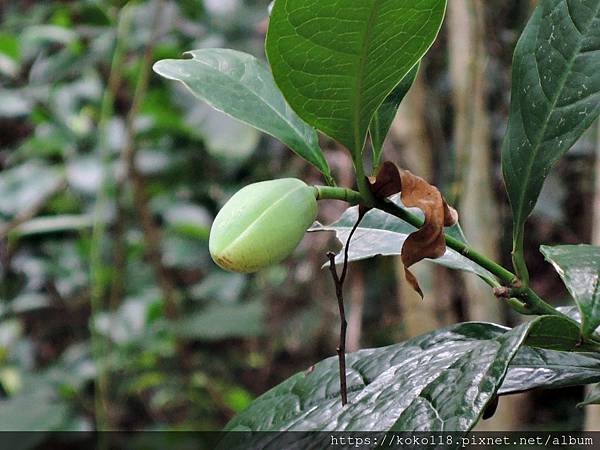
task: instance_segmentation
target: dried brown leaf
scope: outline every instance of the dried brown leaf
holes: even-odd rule
[[[402,183],[400,171],[394,163],[387,161],[383,163],[383,164],[375,177],[369,177],[370,189],[374,197],[379,200],[382,200],[398,193],[402,191]]]
[[[443,256],[446,250],[444,227],[456,224],[458,220],[458,214],[453,208],[449,207],[439,190],[420,177],[416,176],[409,171],[399,169],[393,162],[385,161],[376,176],[368,178],[370,189],[376,200],[383,200],[400,192],[403,204],[408,207],[417,207],[423,211],[425,218],[423,226],[407,238],[402,249],[401,256],[405,269],[405,276],[410,285],[423,297],[423,293],[416,278],[409,268],[416,263],[426,258],[434,259]],[[361,207],[361,214],[365,213],[369,208]]]
[[[448,206],[439,190],[423,179],[406,170],[400,170],[402,190],[401,197],[403,204],[407,207],[417,207],[423,211],[425,218],[423,226],[407,238],[402,249],[401,258],[405,268],[405,275],[407,280],[415,290],[423,297],[423,293],[414,274],[410,272],[409,268],[416,263],[426,258],[434,259],[443,256],[446,251],[444,231],[444,226],[451,226],[458,222],[458,214],[454,209]]]

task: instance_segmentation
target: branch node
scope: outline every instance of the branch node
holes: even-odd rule
[[[510,288],[506,287],[499,287],[493,289],[493,294],[498,298],[502,298],[506,299],[510,298],[511,290]]]

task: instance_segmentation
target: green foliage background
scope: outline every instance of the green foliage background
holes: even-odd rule
[[[123,82],[115,93],[113,113],[102,120],[102,103],[109,79],[122,2],[75,1],[9,2],[1,8],[0,68],[0,429],[88,429],[98,426],[128,429],[220,429],[235,413],[244,409],[254,397],[296,372],[336,352],[336,306],[329,277],[320,269],[326,250],[336,245],[332,238],[309,235],[291,260],[252,276],[224,273],[209,260],[207,240],[212,218],[230,195],[249,182],[292,175],[319,184],[320,174],[272,139],[195,101],[182,87],[153,75],[134,123],[136,158],[154,227],[160,234],[161,272],[175,288],[175,310],[171,310],[152,261],[148,239],[121,156],[127,140],[126,121],[149,39],[156,1],[132,2],[126,7],[131,21],[123,41],[124,61],[119,71]],[[184,50],[208,47],[229,47],[263,58],[268,1],[221,1],[183,0],[165,2],[152,59],[178,58]],[[567,293],[536,249],[535,242],[579,242],[588,238],[592,214],[585,204],[592,194],[594,135],[580,142],[549,180],[532,221],[530,258],[540,291],[560,303],[566,303]],[[511,53],[530,11],[520,1],[486,1],[490,30],[490,96],[498,204],[506,205],[499,167],[500,143],[506,127]],[[436,169],[435,180],[451,199],[460,192],[454,177],[456,161],[452,144],[452,111],[444,32],[423,64]],[[401,307],[396,299],[398,282],[391,257],[353,265],[353,271],[365,280],[362,348],[392,344],[405,338]],[[524,425],[581,429],[581,413],[572,407],[583,397],[577,389],[558,393],[550,406],[544,398],[532,396]],[[324,139],[332,171],[344,178],[351,172],[346,153]],[[452,278],[444,288],[459,319],[465,320],[461,281]],[[105,227],[96,279],[90,280],[94,224]],[[333,203],[320,211],[323,222],[337,218],[344,208]],[[106,208],[96,208],[105,173]],[[391,154],[400,161],[409,150],[397,146]],[[497,321],[515,325],[515,318],[507,312]],[[509,231],[510,217],[506,206],[501,219]],[[505,232],[504,254],[509,255],[511,237]],[[99,303],[91,301],[100,288]]]

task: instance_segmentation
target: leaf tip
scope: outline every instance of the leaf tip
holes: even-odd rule
[[[421,288],[415,275],[414,275],[406,266],[404,270],[405,272],[405,277],[407,281],[414,290],[414,291],[418,293],[422,300],[424,299],[424,294]]]

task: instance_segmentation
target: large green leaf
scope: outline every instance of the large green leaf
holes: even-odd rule
[[[372,116],[385,99],[424,55],[436,38],[445,13],[446,0],[416,0],[412,2],[392,0],[277,0],[272,11],[266,44],[267,54],[275,80],[292,107],[306,121],[343,144],[356,156],[361,152]]]
[[[549,262],[553,264],[579,308],[582,324],[581,329],[584,336],[591,336],[600,325],[600,247],[588,245],[566,245],[553,247],[542,246],[541,251]]]
[[[582,353],[559,351],[524,346],[520,349],[515,358],[511,362],[508,373],[499,391],[501,395],[527,391],[540,388],[547,389],[560,388],[579,385],[583,385],[600,381],[600,353]]]
[[[513,212],[515,229],[515,241],[522,241],[523,225],[536,203],[544,181],[553,165],[576,141],[593,122],[600,112],[600,0],[542,0],[536,9],[517,46],[514,58],[512,96],[509,124],[502,151],[503,173]]]
[[[476,424],[488,402],[496,395],[511,362],[533,324],[549,319],[543,317],[511,330],[493,324],[479,323],[459,324],[412,339],[404,343],[377,349],[370,349],[347,355],[349,404],[343,408],[340,403],[337,357],[326,359],[305,372],[298,373],[260,397],[246,410],[235,417],[226,427],[226,431],[292,431],[307,430],[366,431],[391,429],[409,431],[468,431]],[[257,443],[257,448],[268,448],[270,436],[263,436],[264,442]]]
[[[377,209],[372,209],[365,215],[355,233],[350,244],[348,255],[348,262],[357,261],[372,258],[376,256],[393,256],[400,255],[404,242],[410,234],[416,231],[415,227],[394,216]],[[493,280],[494,276],[490,272],[453,250],[448,248],[445,254],[440,258],[430,261],[450,268],[474,273],[487,280]],[[358,217],[358,207],[351,207],[345,211],[338,221],[330,225],[325,226],[318,224],[309,230],[314,232],[327,231],[333,231],[340,242],[345,245],[349,234]],[[447,233],[458,239],[465,241],[459,226],[455,226],[447,229]],[[338,264],[343,262],[344,254],[343,248],[337,255],[336,260]],[[419,210],[415,210],[416,214],[423,215]],[[393,201],[400,202],[396,196]]]
[[[524,346],[519,351],[511,363],[506,377],[499,391],[501,395],[526,391],[538,388],[555,388],[592,383],[600,378],[600,353],[582,353],[587,348],[581,345],[579,327],[571,321],[560,317],[552,316],[532,324]]]
[[[375,167],[379,166],[382,157],[384,142],[402,101],[416,80],[420,66],[418,63],[403,79],[400,83],[384,101],[377,111],[374,114],[369,128],[373,149],[373,164]]]
[[[330,170],[318,143],[318,137],[316,131],[300,119],[290,108],[274,83],[271,75],[263,63],[251,55],[229,49],[202,49],[189,52],[190,59],[158,61],[154,66],[154,71],[166,78],[182,82],[194,95],[218,110],[238,120],[250,125],[271,135],[284,143],[297,154],[313,165],[330,180]]]

